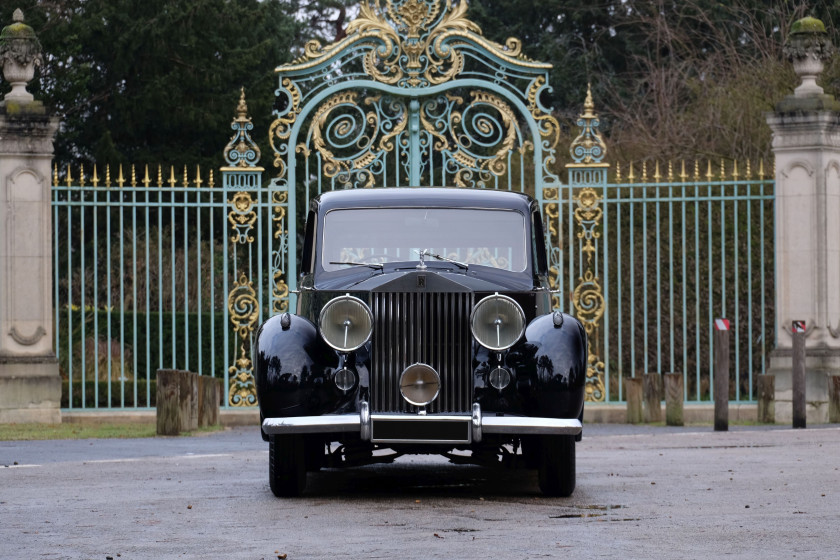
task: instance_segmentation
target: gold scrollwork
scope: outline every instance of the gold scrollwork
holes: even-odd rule
[[[591,266],[595,251],[593,240],[600,238],[600,233],[596,229],[599,224],[602,215],[602,211],[599,205],[601,198],[593,188],[589,187],[584,187],[579,193],[577,197],[577,202],[578,206],[575,210],[575,217],[580,229],[577,235],[579,239],[585,240],[582,250],[587,256],[587,265]]]
[[[528,90],[527,99],[527,105],[532,115],[538,124],[541,136],[550,142],[550,148],[556,148],[560,138],[560,125],[556,118],[550,113],[545,112],[540,108],[537,97],[539,92],[545,84],[546,80],[544,76],[539,76],[533,82]]]
[[[452,6],[448,0],[408,0],[401,2],[386,0],[384,9],[380,0],[364,0],[359,7],[359,16],[348,25],[346,38],[323,47],[319,41],[310,41],[305,45],[304,55],[282,70],[298,71],[312,68],[344,51],[364,45],[368,49],[362,60],[365,72],[375,80],[387,84],[404,83],[411,87],[439,84],[453,79],[463,70],[465,57],[460,48],[465,41],[475,44],[508,63],[530,68],[551,68],[548,64],[533,62],[522,54],[522,42],[510,37],[503,46],[484,38],[480,27],[466,17],[468,2],[460,2]]]
[[[244,340],[250,335],[256,325],[259,312],[259,304],[252,282],[248,279],[247,275],[243,272],[231,291],[228,298],[228,307],[231,321],[237,334]]]
[[[288,311],[289,307],[289,288],[283,277],[285,271],[279,270],[275,270],[273,277],[273,302],[274,300],[273,309],[274,313],[282,313]]]
[[[290,105],[287,111],[273,121],[270,126],[269,131],[269,139],[270,145],[275,155],[274,166],[280,168],[279,176],[285,176],[285,164],[283,161],[281,152],[275,144],[275,138],[282,140],[288,140],[291,134],[291,130],[301,110],[301,100],[302,96],[298,85],[289,78],[286,77],[281,80],[282,89],[286,91],[289,98]]]
[[[599,278],[594,273],[594,258],[596,250],[593,240],[600,238],[600,233],[597,229],[602,216],[600,205],[601,198],[592,187],[583,187],[576,196],[577,207],[574,214],[579,229],[577,235],[583,245],[581,249],[586,255],[586,262],[580,264],[584,270],[572,295],[572,301],[578,319],[582,322],[587,335],[588,360],[585,399],[596,401],[602,401],[606,399],[604,387],[604,364],[600,357],[600,345],[599,324],[606,308],[606,304]]]
[[[288,232],[285,228],[286,207],[288,204],[288,192],[284,191],[277,191],[272,194],[274,216],[272,219],[276,224],[276,228],[274,234],[274,238],[280,241],[276,254],[279,255],[284,255],[288,249],[287,240],[288,236]],[[273,298],[272,310],[276,313],[281,313],[289,310],[289,288],[284,279],[285,272],[282,268],[284,260],[278,259],[276,262],[276,267],[273,275],[272,300]]]
[[[256,325],[259,314],[259,305],[253,285],[243,271],[229,294],[228,301],[228,308],[230,319],[236,333],[241,338],[240,349],[240,356],[229,370],[230,387],[229,392],[229,405],[234,406],[252,406],[256,404],[256,390],[253,377],[252,363],[246,352],[247,342]]]
[[[349,167],[347,163],[336,158],[333,152],[329,150],[323,137],[323,128],[325,127],[328,116],[336,107],[343,105],[356,105],[357,96],[357,92],[347,91],[335,94],[322,104],[313,118],[314,125],[312,128],[312,142],[313,146],[321,155],[323,159],[323,172],[326,177],[334,177],[339,174],[342,170],[346,171]]]
[[[240,357],[236,360],[236,364],[228,369],[230,384],[228,396],[229,405],[238,407],[255,406],[257,402],[256,390],[252,370],[252,362],[247,356],[244,343],[240,347]]]
[[[253,207],[254,202],[249,192],[241,191],[235,194],[229,202],[233,209],[229,212],[228,218],[235,232],[231,238],[231,242],[236,243],[252,243],[254,238],[250,233],[257,219],[257,215]]]
[[[579,278],[579,282],[572,295],[572,302],[575,308],[577,317],[582,323],[587,334],[588,361],[586,379],[586,399],[600,401],[605,400],[604,385],[604,365],[599,356],[600,352],[600,339],[598,335],[599,323],[605,311],[605,301],[599,279],[594,274],[592,270],[586,270],[583,276]]]

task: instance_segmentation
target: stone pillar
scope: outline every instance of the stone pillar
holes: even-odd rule
[[[771,356],[770,373],[775,375],[776,423],[790,423],[792,418],[792,320],[807,320],[806,357],[806,384],[807,418],[809,423],[826,423],[828,414],[827,376],[840,372],[840,104],[815,83],[823,68],[823,61],[830,56],[832,48],[822,22],[810,17],[795,22],[784,49],[802,83],[792,94],[777,104],[775,112],[768,115],[767,121],[773,132],[772,144],[776,161],[776,224],[775,349]]]
[[[58,126],[58,119],[47,115],[44,105],[26,91],[26,84],[34,75],[34,67],[42,62],[41,48],[32,28],[23,23],[23,15],[18,9],[14,15],[14,23],[0,31],[0,61],[5,79],[13,87],[0,104],[0,423],[60,422],[61,381],[53,346],[53,305],[52,236],[50,179],[54,135]]]

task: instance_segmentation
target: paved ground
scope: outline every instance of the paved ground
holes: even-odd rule
[[[677,429],[591,425],[578,449],[578,487],[572,499],[549,499],[539,496],[534,473],[451,465],[441,459],[425,457],[401,458],[396,464],[310,474],[310,492],[301,499],[276,500],[267,486],[267,448],[254,428],[241,428],[202,437],[35,442],[0,442],[0,559],[116,558],[233,558],[274,559],[283,554],[290,560],[318,558],[723,558],[840,558],[840,429],[836,425],[796,431],[776,428],[739,428],[716,434],[709,428]]]

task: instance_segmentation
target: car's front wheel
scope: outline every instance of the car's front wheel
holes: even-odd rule
[[[269,443],[269,480],[272,493],[278,497],[285,497],[298,496],[302,494],[306,485],[305,445],[303,436],[297,435],[271,435]]]
[[[539,487],[545,495],[552,496],[568,497],[573,493],[576,483],[575,456],[575,436],[559,435],[561,436],[542,436],[540,443],[540,460],[538,469]]]

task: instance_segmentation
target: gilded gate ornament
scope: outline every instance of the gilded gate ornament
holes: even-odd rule
[[[249,133],[253,128],[247,105],[243,87],[231,126],[235,133],[224,150],[226,166],[222,168],[224,190],[228,200],[228,220],[231,232],[227,267],[237,271],[238,276],[228,294],[227,314],[238,342],[234,347],[234,364],[228,368],[228,404],[232,406],[256,406],[256,395],[250,353],[250,339],[259,319],[260,305],[251,278],[254,274],[251,255],[262,210],[260,205],[263,169],[257,165],[261,154],[258,146],[251,138]],[[174,183],[174,175],[169,182]]]
[[[599,121],[594,109],[591,90],[588,86],[583,112],[577,122],[581,130],[571,145],[570,152],[574,162],[565,166],[569,169],[570,187],[580,187],[574,198],[574,216],[577,227],[577,237],[583,262],[579,263],[581,273],[572,295],[572,305],[587,334],[588,356],[585,397],[589,401],[606,401],[605,374],[605,365],[600,356],[602,335],[600,331],[600,322],[606,310],[606,302],[598,273],[598,244],[602,214],[601,197],[596,189],[605,187],[607,164],[602,161],[606,153],[606,147],[598,132]]]
[[[232,208],[228,215],[228,219],[236,234],[231,237],[231,242],[236,243],[251,243],[255,240],[251,233],[258,216],[253,209],[253,200],[250,193],[245,191],[240,191],[233,196],[229,203]]]
[[[329,190],[372,187],[413,186],[452,186],[514,190],[531,193],[543,204],[545,188],[567,193],[556,173],[556,153],[561,126],[545,105],[551,64],[532,61],[522,54],[522,42],[512,38],[501,44],[485,39],[479,26],[467,18],[468,1],[458,0],[362,0],[357,18],[348,25],[345,37],[329,45],[310,40],[300,58],[277,68],[278,80],[274,116],[269,135],[276,172],[268,189],[288,193],[286,222],[289,234],[277,239],[285,254],[275,245],[271,250],[272,313],[279,311],[277,293],[289,293],[289,307],[296,299],[298,239],[295,230],[310,198]],[[563,241],[557,224],[550,226],[551,216],[560,217],[561,195],[555,194],[555,205],[547,208],[547,234],[557,244]],[[552,287],[556,287],[560,269],[557,245],[551,248],[553,275]]]
[[[237,335],[240,339],[240,356],[236,361],[235,365],[229,368],[230,383],[229,394],[229,403],[234,406],[250,406],[256,404],[256,392],[252,370],[252,360],[248,357],[249,341],[250,337],[257,324],[259,313],[259,305],[253,285],[243,271],[231,291],[228,298],[228,309],[231,322]]]

